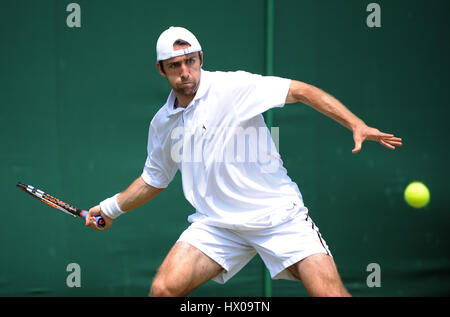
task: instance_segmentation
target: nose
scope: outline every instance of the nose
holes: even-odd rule
[[[189,73],[187,65],[184,63],[182,63],[180,69],[180,77],[184,80],[188,79],[189,77]]]

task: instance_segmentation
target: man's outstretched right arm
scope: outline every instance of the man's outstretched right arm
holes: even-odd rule
[[[102,230],[107,229],[112,225],[113,219],[117,217],[118,215],[136,208],[148,202],[161,192],[165,188],[157,188],[147,184],[140,176],[124,191],[104,201],[98,205],[90,209],[87,217],[86,218],[86,225],[98,230]],[[98,228],[95,224],[95,216],[99,215],[101,215],[105,220],[106,226],[102,229]]]
[[[301,102],[310,106],[316,110],[335,120],[353,132],[353,137],[355,145],[351,153],[357,153],[361,150],[362,144],[365,140],[369,140],[376,141],[387,148],[394,150],[396,146],[402,146],[402,139],[394,136],[393,134],[381,132],[378,129],[367,126],[362,120],[355,115],[338,100],[324,91],[314,86],[293,79],[286,99],[286,103]]]

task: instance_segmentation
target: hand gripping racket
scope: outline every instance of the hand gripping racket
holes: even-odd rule
[[[74,217],[80,217],[85,219],[89,212],[85,210],[81,210],[66,203],[57,198],[54,197],[33,186],[18,182],[16,186],[20,189],[50,206],[55,208],[65,213]],[[102,216],[95,216],[97,227],[103,228],[105,226],[105,222]]]

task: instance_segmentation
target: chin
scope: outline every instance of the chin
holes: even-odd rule
[[[195,88],[197,87],[192,87],[194,88],[178,88],[177,87],[176,92],[185,96],[191,96],[196,94],[196,90]]]

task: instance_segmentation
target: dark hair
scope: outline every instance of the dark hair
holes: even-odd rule
[[[187,46],[187,45],[191,46],[191,44],[186,41],[180,39],[176,40],[173,44],[173,46],[177,45],[178,46]]]
[[[186,46],[191,44],[186,41],[179,39],[175,41],[173,45],[182,46]],[[159,61],[159,64],[162,72],[165,74],[164,66],[163,65],[163,61]],[[199,51],[198,53],[198,56],[201,61],[201,56]]]

